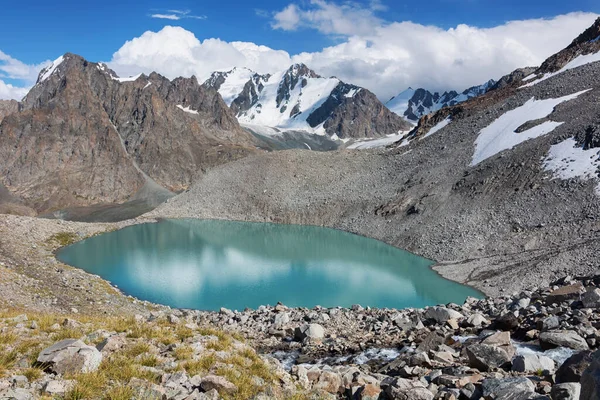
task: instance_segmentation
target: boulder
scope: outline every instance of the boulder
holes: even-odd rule
[[[290,321],[290,316],[288,312],[282,312],[275,315],[273,324],[276,329],[281,329],[287,325]]]
[[[489,321],[481,314],[479,313],[475,313],[468,317],[467,322],[468,325],[474,327],[479,327],[483,325],[489,325]]]
[[[541,347],[545,350],[557,347],[567,347],[576,350],[588,350],[589,348],[586,340],[573,331],[551,331],[547,332],[542,332],[539,337]]]
[[[529,379],[522,377],[516,377],[512,378],[492,379],[485,379],[482,383],[481,389],[484,398],[498,400],[524,400],[529,399],[531,395],[535,393],[535,386]]]
[[[71,380],[50,380],[44,385],[42,390],[43,394],[46,394],[52,396],[61,396],[72,389],[74,386],[75,382]]]
[[[434,396],[420,381],[416,381],[400,378],[394,378],[388,377],[381,382],[381,387],[390,400],[432,400]]]
[[[321,325],[317,324],[306,324],[296,328],[294,332],[294,338],[298,341],[302,341],[305,339],[320,340],[324,338],[325,334],[325,330]]]
[[[580,296],[585,290],[582,284],[578,282],[578,283],[571,285],[561,287],[549,293],[546,298],[546,304],[551,304],[555,303],[558,304],[564,301],[579,299]]]
[[[200,383],[200,387],[206,392],[215,389],[220,393],[232,394],[236,392],[237,388],[234,384],[230,382],[225,378],[220,376],[212,375],[207,375],[201,379]]]
[[[600,289],[590,287],[586,293],[582,296],[582,302],[585,308],[599,308],[600,306]]]
[[[102,360],[102,354],[95,347],[89,346],[79,340],[73,339],[65,339],[43,350],[37,358],[37,362],[48,366],[49,369],[56,373],[63,375],[67,373],[84,373],[96,371],[99,367]]]
[[[339,392],[342,385],[342,381],[341,377],[337,374],[333,372],[329,371],[323,371],[318,380],[313,386],[313,388],[323,390],[329,393],[335,394]]]
[[[131,378],[127,386],[132,390],[133,394],[132,398],[136,399],[153,400],[163,400],[166,396],[166,392],[165,388],[147,381],[137,378]]]
[[[539,371],[548,371],[549,373],[553,373],[555,369],[555,365],[554,361],[550,358],[545,356],[540,356],[533,354],[529,354],[525,355],[520,355],[514,358],[512,365],[512,370],[518,372],[535,373]]]
[[[584,371],[581,378],[581,393],[580,400],[593,400],[600,398],[600,351],[597,351],[592,354],[591,359],[591,363]]]
[[[560,324],[559,318],[556,316],[550,316],[539,322],[538,323],[539,330],[544,331],[553,330],[559,328]]]
[[[468,357],[470,366],[476,368],[481,371],[488,371],[496,368],[500,368],[509,363],[512,358],[505,350],[498,346],[483,344],[474,344],[466,347],[466,353]]]
[[[581,384],[579,383],[570,382],[570,383],[555,384],[552,388],[551,393],[551,400],[579,400],[581,395]]]
[[[434,320],[438,323],[446,323],[448,320],[453,319],[459,320],[465,318],[462,314],[454,310],[445,307],[441,307],[435,306],[437,307],[430,307],[425,311],[424,318],[427,319]]]
[[[556,373],[556,383],[580,382],[583,371],[592,363],[592,351],[582,351],[571,356],[559,367]]]

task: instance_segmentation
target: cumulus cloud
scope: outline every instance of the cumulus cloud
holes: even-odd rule
[[[26,64],[19,60],[14,58],[0,50],[0,99],[4,100],[9,99],[14,99],[18,100],[22,99],[37,79],[38,74],[41,69],[49,64],[49,60],[43,62],[39,64]],[[14,85],[6,82],[1,78],[7,78],[19,82],[19,85]]]
[[[171,10],[167,10],[163,12],[154,13],[150,14],[150,18],[165,19],[171,20],[192,19],[206,19],[207,17],[203,15],[193,15],[190,10],[179,10],[173,9]]]
[[[368,34],[372,31],[374,26],[378,26],[382,24],[382,20],[374,15],[375,12],[385,10],[385,7],[378,1],[374,1],[370,2],[370,6],[366,8],[356,3],[345,3],[340,5],[322,0],[310,0],[310,8],[303,9],[292,3],[279,12],[274,14],[272,25],[273,29],[280,29],[286,31],[292,31],[302,28],[309,28],[316,29],[322,33],[327,34],[349,35],[364,34]]]
[[[447,29],[407,22],[384,22],[376,14],[386,8],[378,1],[370,1],[366,7],[348,1],[340,5],[322,0],[311,0],[304,9],[292,4],[273,15],[272,27],[277,30],[314,29],[342,40],[338,44],[313,53],[303,53],[290,56],[287,52],[247,42],[226,42],[219,39],[198,40],[193,33],[179,27],[168,26],[157,32],[149,31],[125,43],[113,56],[110,66],[123,76],[156,71],[170,78],[195,75],[202,80],[215,70],[228,70],[236,66],[249,68],[261,73],[270,73],[287,68],[293,62],[303,62],[320,74],[326,76],[336,76],[345,81],[365,87],[376,93],[380,99],[386,100],[408,87],[423,87],[433,90],[460,90],[506,74],[519,67],[539,65],[549,56],[563,48],[594,21],[597,15],[588,13],[572,13],[551,18],[513,21],[491,28],[481,28],[465,25]]]
[[[209,77],[212,72],[217,71],[229,70],[236,66],[244,66],[263,73],[272,72],[285,68],[291,64],[291,56],[286,52],[246,42],[226,42],[219,39],[207,39],[203,41],[198,40],[193,33],[179,27],[167,26],[158,32],[147,31],[139,37],[126,42],[113,56],[108,65],[122,76],[130,76],[141,72],[148,73],[155,71],[164,75],[169,78],[196,75],[199,80],[203,80]]]

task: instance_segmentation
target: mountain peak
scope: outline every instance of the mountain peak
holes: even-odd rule
[[[286,73],[297,77],[320,78],[322,77],[319,75],[307,66],[306,64],[302,63],[297,63],[292,65],[291,65],[288,69]]]

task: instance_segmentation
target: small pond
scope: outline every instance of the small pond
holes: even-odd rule
[[[382,308],[420,307],[451,302],[462,303],[467,296],[479,297],[480,293],[469,287],[444,279],[431,269],[431,261],[375,240],[332,229],[310,226],[189,219],[185,220],[165,220],[155,223],[137,225],[86,239],[60,250],[57,255],[60,261],[98,275],[114,284],[125,293],[141,299],[174,307],[213,310],[223,307],[240,310],[266,305],[275,305],[278,301],[292,307],[337,306],[349,307],[354,304]]]

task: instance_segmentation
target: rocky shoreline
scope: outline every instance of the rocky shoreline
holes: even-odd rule
[[[164,308],[132,317],[45,317],[41,314],[23,315],[5,314],[0,319],[0,344],[3,354],[13,354],[12,359],[0,361],[0,398],[29,399],[50,394],[73,398],[72,391],[85,383],[88,374],[111,374],[112,363],[124,363],[124,356],[135,365],[135,372],[107,381],[105,390],[121,390],[131,398],[184,399],[248,398],[375,399],[595,399],[600,387],[600,352],[594,352],[600,345],[600,287],[600,276],[582,278],[565,277],[548,287],[487,299],[468,298],[463,305],[451,304],[418,309],[393,310],[364,308],[358,305],[349,308],[289,308],[281,304],[256,310],[208,312]],[[245,372],[252,375],[252,384],[239,379]],[[242,373],[237,368],[251,368]]]
[[[596,311],[600,304],[600,277],[564,278],[545,288],[536,288],[485,299],[468,298],[463,305],[451,304],[421,309],[374,309],[357,305],[350,308],[289,308],[282,304],[239,311],[223,309],[218,312],[173,309],[141,301],[124,295],[101,279],[55,261],[54,250],[68,242],[148,220],[137,220],[114,224],[89,224],[2,215],[0,220],[2,265],[1,280],[4,309],[37,315],[38,319],[20,316],[3,319],[0,334],[25,338],[31,335],[51,346],[53,337],[78,340],[76,346],[95,346],[100,337],[91,333],[101,330],[102,340],[119,340],[138,335],[132,332],[143,325],[146,331],[159,328],[186,329],[185,338],[174,339],[181,347],[214,340],[203,337],[227,332],[236,336],[268,366],[274,377],[266,395],[261,385],[255,386],[253,398],[293,398],[426,399],[527,399],[532,398],[573,399],[597,383],[582,372],[590,365],[594,368],[592,352],[600,345],[600,317]],[[176,346],[165,351],[153,336],[148,341],[158,347],[144,355],[165,357],[164,368],[157,368],[149,381],[131,375],[128,382],[119,381],[129,394],[150,386],[157,398],[245,398],[221,388],[215,391],[202,389],[201,380],[207,376],[218,376],[219,368],[205,370],[197,377],[188,373],[179,377],[175,390],[169,376],[185,368],[172,360]],[[70,391],[78,381],[46,368],[33,382],[19,374],[36,367],[35,361],[5,366],[0,385],[0,398],[38,398],[49,384]],[[37,330],[44,314],[64,321],[43,333]],[[130,322],[115,330],[111,318],[118,314]],[[11,344],[2,339],[4,353],[13,354]],[[228,353],[219,355],[229,359],[236,355]],[[126,341],[126,346],[135,346],[137,341]],[[84,322],[93,314],[95,323]],[[211,328],[212,335],[201,334]]]

